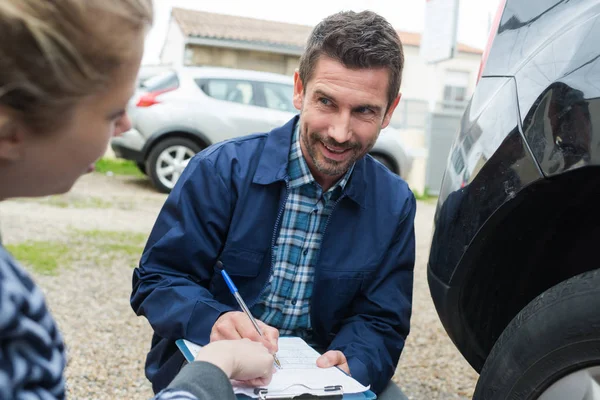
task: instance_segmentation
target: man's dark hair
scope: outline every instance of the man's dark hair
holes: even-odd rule
[[[383,67],[389,69],[388,102],[388,108],[398,95],[400,87],[404,60],[402,44],[397,33],[390,23],[381,16],[371,11],[363,11],[358,13],[351,11],[345,11],[331,15],[319,23],[313,30],[307,42],[307,46],[300,60],[299,75],[305,88],[311,78],[320,55],[325,55],[342,63],[348,69],[361,69]]]

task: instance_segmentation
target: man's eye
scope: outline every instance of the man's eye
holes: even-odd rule
[[[356,112],[360,114],[367,114],[371,112],[372,110],[370,108],[366,107],[360,107],[356,109]]]
[[[331,103],[331,101],[329,99],[325,98],[320,98],[319,101],[324,105],[330,105]]]

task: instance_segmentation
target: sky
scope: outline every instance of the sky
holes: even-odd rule
[[[143,64],[157,63],[167,30],[171,7],[178,7],[218,13],[313,26],[328,15],[344,10],[362,11],[368,9],[378,13],[384,17],[398,30],[416,32],[422,32],[425,24],[425,0],[304,0],[300,1],[282,0],[275,1],[271,0],[154,0],[155,8],[155,23],[147,38]],[[458,41],[476,47],[483,49],[487,41],[489,26],[500,0],[459,0]]]

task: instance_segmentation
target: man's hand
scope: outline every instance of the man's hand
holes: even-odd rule
[[[331,350],[321,355],[317,360],[317,366],[321,368],[326,368],[336,366],[345,372],[350,376],[350,370],[345,355],[341,351],[335,350]]]
[[[212,342],[220,340],[232,340],[246,338],[256,342],[260,342],[273,354],[278,351],[278,345],[279,331],[275,328],[268,325],[257,319],[257,322],[261,329],[264,336],[261,337],[248,317],[245,313],[236,311],[231,311],[220,316],[215,323],[211,331],[210,340]]]

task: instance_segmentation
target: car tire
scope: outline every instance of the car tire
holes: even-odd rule
[[[378,154],[371,154],[371,156],[382,164],[388,169],[394,173],[398,174],[394,165],[392,161],[386,156],[385,156]]]
[[[140,162],[136,162],[136,165],[139,170],[144,174],[147,175],[146,171],[146,167],[145,163]]]
[[[173,137],[161,141],[153,147],[148,156],[146,163],[146,170],[155,188],[162,193],[169,193],[174,186],[186,165],[187,161],[203,148],[188,138]]]
[[[600,296],[600,269],[578,275],[551,288],[534,299],[510,322],[493,347],[485,363],[478,380],[473,399],[478,400],[532,399],[549,400],[569,399],[578,400],[597,397],[586,397],[587,390],[597,390],[598,386],[596,380],[600,374]]]

